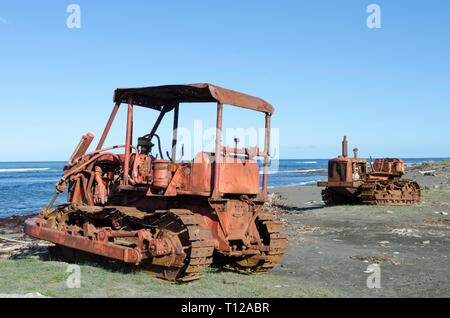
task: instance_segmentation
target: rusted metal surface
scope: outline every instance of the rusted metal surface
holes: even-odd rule
[[[363,183],[360,189],[359,196],[363,204],[380,205],[412,205],[420,202],[420,188],[416,181],[405,179],[400,179],[395,181],[389,180],[369,180]]]
[[[213,179],[214,181],[214,185],[212,197],[217,200],[220,196],[219,184],[220,182],[220,169],[222,158],[222,153],[221,149],[222,139],[223,107],[222,103],[218,103],[217,106],[216,132],[215,148],[214,161],[214,175]]]
[[[394,158],[376,159],[371,166],[371,172],[367,166],[367,160],[357,157],[358,148],[353,149],[354,155],[353,159],[348,157],[347,140],[345,135],[342,144],[342,156],[329,160],[328,167],[328,182],[318,182],[317,185],[321,187],[326,187],[322,192],[323,201],[328,205],[348,204],[357,203],[384,205],[410,205],[420,203],[420,186],[413,180],[401,179],[405,172],[404,167],[404,162],[400,159]]]
[[[126,88],[116,89],[113,100],[117,103],[123,103],[127,101],[125,93],[133,95],[133,100],[136,105],[152,108],[160,111],[164,105],[175,105],[181,103],[195,103],[212,102],[231,105],[258,111],[273,114],[274,110],[273,106],[262,99],[206,83],[198,84],[171,85],[137,88]]]
[[[401,159],[393,158],[386,158],[382,159],[375,159],[372,165],[373,166],[372,171],[373,175],[391,175],[400,177],[401,176],[405,174],[405,168],[404,163]]]
[[[268,175],[269,155],[270,130],[270,126],[271,114],[267,113],[266,112],[265,121],[265,144],[264,148],[265,156],[264,154],[263,173],[263,179],[262,192],[263,200],[267,200],[267,195]]]
[[[74,159],[75,160],[79,158],[85,154],[91,143],[94,138],[94,135],[90,133],[86,134],[88,135],[82,136],[82,137],[80,141],[75,150],[71,156],[69,160],[69,163],[72,163]]]
[[[178,127],[179,109],[179,105],[176,105],[174,108],[174,116],[173,127],[172,146],[172,159],[170,160],[176,161],[177,145],[177,133]]]
[[[131,263],[138,263],[143,260],[143,255],[136,249],[128,248],[110,244],[102,240],[91,240],[82,236],[71,235],[66,232],[56,230],[42,226],[37,223],[35,218],[25,220],[24,232],[28,235],[52,242],[54,243],[100,255]]]
[[[103,133],[99,142],[97,146],[96,150],[98,150],[102,149],[104,142],[109,132],[111,126],[119,109],[120,105],[120,103],[116,103],[112,111],[110,116]]]
[[[347,136],[344,136],[342,144],[342,155],[345,159],[348,155],[348,143],[346,137]]]
[[[184,281],[200,278],[202,271],[211,264],[214,251],[220,263],[236,269],[250,271],[266,271],[279,264],[285,251],[286,238],[282,224],[274,219],[272,214],[262,213],[262,207],[267,197],[267,185],[269,156],[270,124],[273,107],[261,99],[208,84],[178,85],[116,90],[114,99],[116,103],[95,151],[85,153],[93,138],[92,133],[83,137],[57,185],[56,193],[50,205],[42,210],[37,218],[26,221],[25,230],[27,234],[70,248],[129,263],[138,264],[148,271],[169,280]],[[177,158],[177,135],[179,102],[217,102],[215,153],[199,152],[190,163]],[[234,147],[222,146],[222,122],[224,103],[263,112],[265,113],[265,136],[264,151],[260,151],[258,147],[240,148],[236,138]],[[133,117],[134,105],[149,107],[161,111],[150,133],[137,138],[137,146],[133,146]],[[125,129],[125,144],[102,148],[122,101],[127,103],[127,121]],[[171,152],[164,157],[157,131],[166,113],[174,110]],[[67,189],[68,204],[50,209],[57,195]],[[259,182],[259,168],[254,157],[264,157],[262,191]],[[123,148],[123,153],[117,154],[110,151]],[[157,147],[157,153],[153,155],[153,147]]]
[[[235,158],[225,157],[222,161],[220,166],[219,175],[221,176],[219,181],[218,188],[220,193],[234,194],[259,195],[259,168],[256,162],[244,159],[236,160]]]

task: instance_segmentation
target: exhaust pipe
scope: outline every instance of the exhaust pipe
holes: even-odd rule
[[[347,140],[345,135],[342,142],[342,155],[345,159],[348,155],[348,145]]]

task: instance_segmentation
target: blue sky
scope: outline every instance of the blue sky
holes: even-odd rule
[[[281,158],[327,158],[336,156],[340,151],[340,141],[344,134],[348,136],[350,147],[358,146],[362,156],[435,157],[450,156],[450,60],[450,1],[359,1],[355,0],[341,1],[252,1],[39,1],[1,0],[0,5],[0,135],[0,161],[31,160],[67,160],[81,136],[89,131],[99,138],[111,110],[113,90],[118,87],[133,87],[180,83],[208,82],[263,98],[275,106],[272,126],[280,130],[279,154]],[[194,119],[204,119],[204,126],[214,126],[215,108],[202,105],[181,105],[181,125],[189,128]],[[263,116],[244,110],[239,112],[225,107],[225,127],[263,127]],[[135,135],[148,132],[157,114],[152,111],[137,110]],[[370,29],[366,26],[367,6],[373,3],[381,7],[381,29]],[[66,8],[73,2],[81,7],[81,29],[68,29]],[[107,144],[123,143],[123,122],[125,115],[122,109]],[[169,130],[171,124],[168,120],[161,128]],[[168,149],[171,141],[166,138],[164,148]]]

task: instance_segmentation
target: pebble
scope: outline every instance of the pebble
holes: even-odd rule
[[[423,241],[422,244],[430,244],[430,242],[428,239],[427,241]]]

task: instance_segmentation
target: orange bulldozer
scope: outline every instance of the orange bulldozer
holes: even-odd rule
[[[328,161],[328,182],[318,182],[318,186],[322,187],[326,187],[322,192],[322,198],[326,205],[330,206],[335,205],[354,204],[358,203],[376,205],[412,205],[420,202],[420,186],[416,181],[402,178],[405,173],[404,163],[401,159],[393,158],[375,159],[368,170],[367,159],[357,157],[358,148],[353,149],[354,153],[353,158],[347,156],[347,141],[345,135],[342,144],[342,155]]]
[[[202,272],[212,264],[247,272],[266,272],[279,265],[286,250],[286,235],[282,223],[276,219],[273,211],[262,208],[268,198],[267,193],[269,159],[270,121],[275,108],[262,99],[206,83],[117,89],[114,95],[115,105],[95,151],[87,152],[94,137],[91,133],[83,137],[63,171],[63,175],[56,187],[56,193],[48,206],[43,208],[38,216],[27,220],[24,229],[26,234],[55,243],[51,251],[52,255],[78,259],[86,255],[117,263],[132,265],[171,281],[188,281],[203,277]],[[190,160],[181,160],[177,155],[178,139],[177,135],[180,104],[205,103],[217,108],[215,146],[214,152],[200,151]],[[235,148],[222,145],[222,116],[225,104],[246,109],[263,115],[265,126],[264,149],[239,147],[237,137]],[[133,115],[135,106],[155,111],[158,115],[149,133],[138,138],[133,146]],[[125,104],[127,118],[123,145],[103,146],[108,133],[121,104]],[[172,113],[173,117],[172,139],[166,143],[173,151],[162,153],[163,142],[158,135],[160,123]],[[67,202],[51,209],[56,197],[67,189]],[[263,158],[262,181],[260,185],[257,157]],[[186,112],[193,108],[183,105]],[[185,148],[181,144],[182,156]]]

